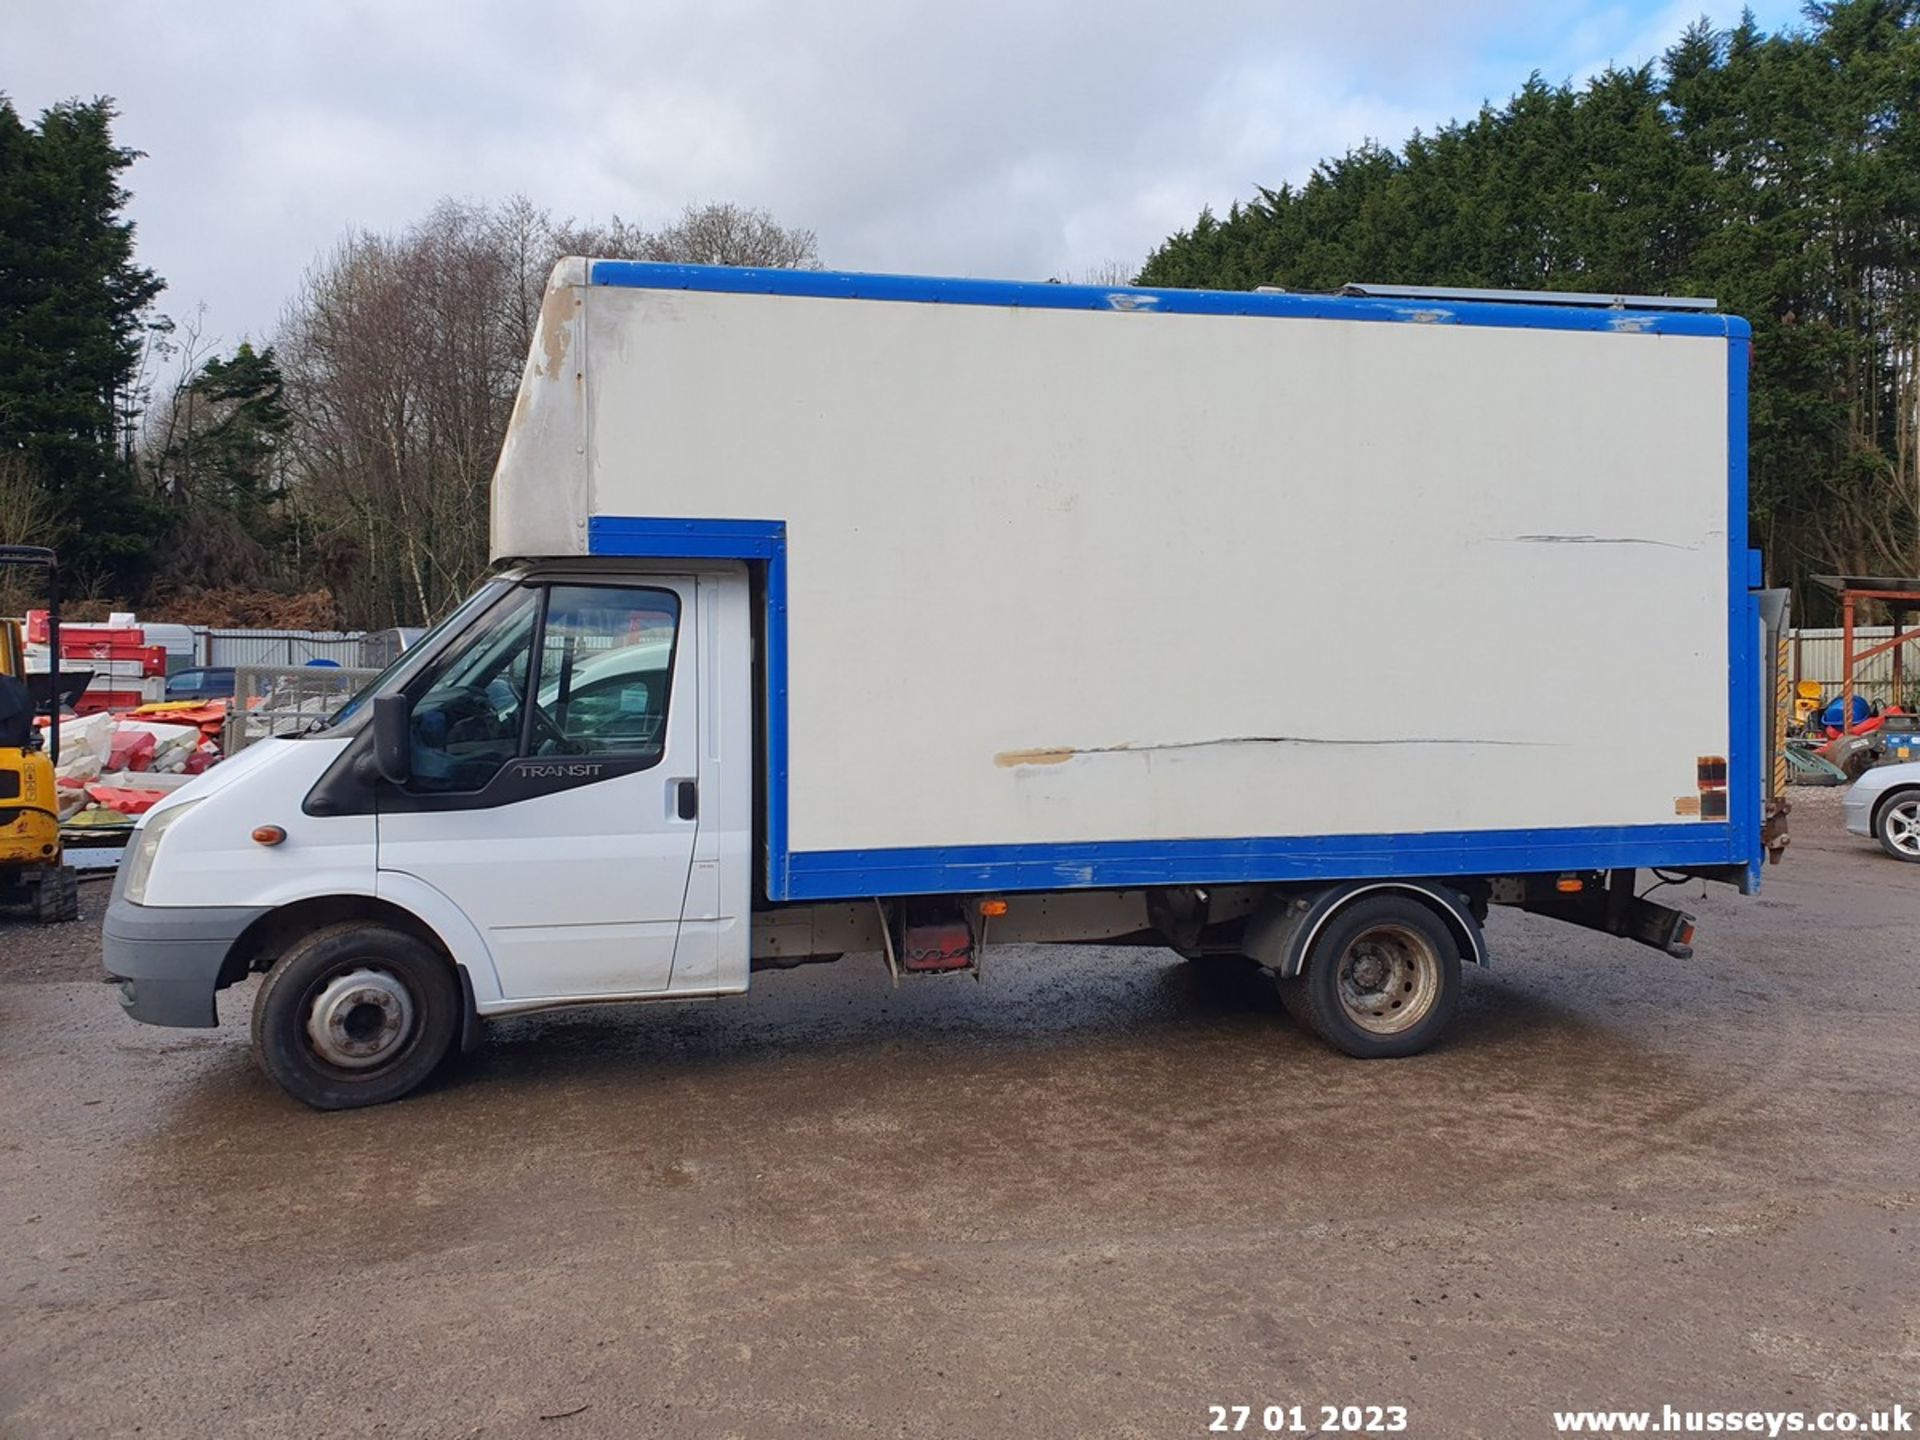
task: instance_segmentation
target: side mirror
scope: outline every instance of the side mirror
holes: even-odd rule
[[[394,693],[377,696],[373,702],[372,725],[372,744],[374,767],[382,778],[395,785],[403,785],[410,779],[412,746],[411,727],[411,705],[407,695]]]

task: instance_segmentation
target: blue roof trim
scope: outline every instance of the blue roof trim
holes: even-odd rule
[[[686,265],[600,259],[589,263],[593,285],[676,290],[1148,314],[1233,315],[1409,323],[1445,323],[1488,327],[1747,339],[1751,334],[1747,321],[1730,315],[1679,311],[1616,310],[1596,307],[1415,300],[1342,296],[1095,286],[842,272]]]

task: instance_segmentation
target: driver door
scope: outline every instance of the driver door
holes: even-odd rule
[[[452,899],[483,932],[505,997],[527,1000],[645,995],[669,990],[697,829],[697,703],[694,580],[651,576],[627,584],[571,582],[516,587],[412,685],[412,778],[404,788],[382,787],[378,819],[378,867],[415,876]]]

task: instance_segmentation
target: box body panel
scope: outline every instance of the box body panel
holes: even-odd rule
[[[778,524],[784,532],[783,774],[767,777],[779,824],[769,891],[785,893],[788,861],[941,851],[960,864],[1113,845],[1219,857],[1235,843],[1368,837],[1496,837],[1512,851],[1533,831],[1685,836],[1685,858],[1749,856],[1745,819],[1697,820],[1697,761],[1742,751],[1745,590],[1731,556],[1744,553],[1742,339],[1704,326],[1455,323],[1321,301],[1313,313],[1208,314],[671,288],[664,283],[569,284],[566,350],[536,347],[528,384],[568,385],[569,416],[538,431],[578,442],[520,446],[495,483],[496,550],[583,548],[595,522],[709,520]],[[847,893],[880,893],[872,874],[846,880]]]

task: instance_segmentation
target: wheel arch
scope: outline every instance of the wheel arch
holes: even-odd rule
[[[458,970],[460,964],[440,934],[414,913],[390,901],[369,894],[339,893],[311,896],[279,905],[254,921],[235,939],[222,964],[216,988],[225,988],[244,979],[249,973],[268,970],[298,938],[326,926],[348,923],[385,924],[424,941]]]
[[[446,960],[458,983],[462,1011],[458,1043],[462,1053],[471,1053],[479,1043],[480,1029],[474,972],[437,928],[412,910],[389,899],[364,893],[342,892],[305,897],[279,905],[249,924],[229,949],[215,983],[215,990],[228,988],[253,972],[268,970],[299,937],[325,927],[345,923],[383,924],[417,938]]]
[[[1244,952],[1285,980],[1302,974],[1307,953],[1326,925],[1356,902],[1386,894],[1410,898],[1432,911],[1451,933],[1464,961],[1486,968],[1490,962],[1483,932],[1465,896],[1442,882],[1390,879],[1347,882],[1316,892],[1294,892],[1274,895],[1257,910],[1248,922]]]
[[[1875,798],[1871,811],[1870,827],[1877,839],[1881,821],[1887,807],[1897,800],[1904,798],[1920,798],[1920,784],[1908,784],[1890,787]]]

